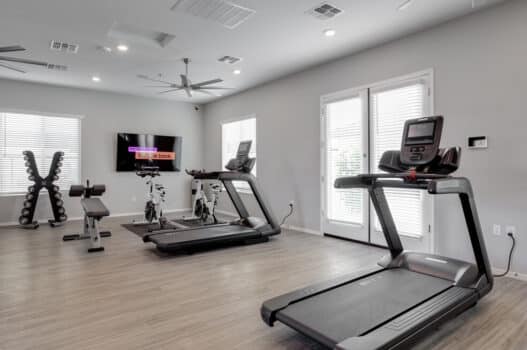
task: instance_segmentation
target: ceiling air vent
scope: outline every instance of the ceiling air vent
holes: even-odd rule
[[[50,64],[48,64],[47,67],[48,69],[58,71],[67,71],[68,69],[68,67],[64,65]]]
[[[237,5],[229,1],[221,0],[178,0],[171,8],[172,11],[188,14],[202,19],[218,23],[229,29],[234,29],[249,19],[257,11]]]
[[[71,44],[64,42],[53,40],[50,43],[50,49],[53,51],[57,51],[62,52],[71,53],[75,54],[78,53],[79,47],[79,45],[73,44]]]
[[[327,20],[335,17],[341,14],[344,11],[326,2],[323,3],[307,11],[307,13],[313,16],[318,19],[323,20]]]
[[[223,63],[230,64],[234,64],[242,60],[241,59],[241,58],[236,57],[232,56],[224,56],[220,58],[219,57],[218,61]]]

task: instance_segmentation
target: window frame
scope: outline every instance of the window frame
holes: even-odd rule
[[[220,169],[225,172],[225,166],[228,161],[223,159],[224,151],[223,149],[224,145],[224,138],[223,131],[224,125],[254,119],[255,127],[255,140],[253,140],[253,147],[256,147],[256,151],[254,153],[258,161],[257,153],[258,151],[257,144],[258,146],[258,119],[255,113],[250,114],[234,118],[226,119],[221,121],[220,126],[221,151],[221,160],[222,164],[220,165]],[[246,194],[253,194],[252,190],[246,186],[238,186],[234,183],[233,183],[236,189],[239,193]],[[257,178],[257,172],[253,173],[251,172]]]
[[[19,114],[34,115],[42,117],[72,118],[79,120],[78,138],[79,160],[78,165],[78,169],[79,179],[77,179],[76,184],[80,184],[82,181],[82,134],[83,120],[85,119],[85,115],[77,114],[60,113],[40,111],[38,110],[31,110],[12,108],[0,108],[0,114]],[[11,192],[0,192],[0,197],[20,197],[26,195],[26,191],[21,192],[13,191]],[[66,193],[70,190],[65,188],[60,188],[61,193]],[[21,154],[22,161],[23,159]]]

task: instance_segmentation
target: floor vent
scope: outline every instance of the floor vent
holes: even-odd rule
[[[218,61],[223,63],[230,64],[234,64],[242,60],[241,59],[241,58],[236,57],[232,56],[224,56],[220,58],[219,57]]]
[[[72,44],[55,40],[50,41],[50,48],[53,52],[54,51],[77,54],[79,49],[79,45],[75,44]]]
[[[206,20],[218,23],[229,29],[233,29],[237,27],[248,20],[257,11],[237,5],[229,1],[221,0],[178,0],[171,8],[172,11],[184,13]]]
[[[340,9],[334,6],[327,2],[325,2],[307,11],[307,13],[318,19],[322,20],[326,20],[331,19],[343,13],[343,10]]]

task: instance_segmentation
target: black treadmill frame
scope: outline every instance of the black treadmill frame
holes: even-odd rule
[[[452,303],[451,308],[435,319],[424,318],[409,331],[398,335],[402,339],[388,338],[387,342],[374,337],[359,338],[352,337],[336,345],[335,349],[370,349],[370,345],[377,349],[405,349],[428,330],[453,317],[475,304],[480,298],[489,293],[493,286],[493,277],[484,241],[471,184],[468,178],[429,174],[394,173],[396,174],[368,174],[336,179],[335,188],[344,189],[353,189],[360,188],[368,190],[373,205],[378,215],[390,254],[379,262],[380,267],[373,268],[366,273],[356,273],[311,286],[271,299],[263,303],[261,313],[264,322],[271,326],[277,321],[277,314],[290,305],[322,293],[370,276],[386,269],[405,268],[413,271],[427,274],[452,281],[452,288],[467,289],[475,292]],[[456,194],[460,200],[475,259],[476,265],[461,261],[430,254],[414,253],[404,251],[403,247],[384,192],[384,188],[401,188],[425,190],[431,195]],[[445,268],[439,270],[433,260],[441,259],[449,261]],[[372,334],[386,331],[382,324],[372,329]],[[301,332],[317,340],[317,335]],[[301,331],[295,324],[287,324],[291,327]],[[365,341],[359,348],[357,342]],[[415,310],[419,309],[423,305],[416,305]]]
[[[267,222],[266,224],[252,229],[257,233],[257,237],[253,234],[249,234],[245,237],[241,235],[231,237],[227,235],[222,239],[217,237],[209,243],[216,244],[223,242],[228,242],[243,241],[247,239],[250,241],[259,241],[257,240],[266,241],[271,236],[280,234],[281,230],[280,226],[277,222],[271,210],[267,204],[261,193],[255,177],[252,174],[235,171],[218,171],[214,172],[202,172],[194,174],[194,179],[221,181],[239,216],[239,220],[235,222],[182,229],[170,229],[155,231],[143,237],[143,242],[151,242],[155,243],[155,237],[160,235],[186,231],[194,231],[212,229],[217,226],[240,225],[251,229],[249,222],[250,214],[234,185],[232,181],[244,181],[249,185],[256,201]],[[188,248],[193,246],[192,239],[183,243],[179,244],[181,247]],[[194,242],[198,245],[205,245],[207,240],[201,240]]]

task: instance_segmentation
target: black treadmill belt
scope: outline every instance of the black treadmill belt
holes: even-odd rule
[[[150,236],[150,241],[154,243],[159,247],[164,248],[170,248],[183,247],[187,245],[191,245],[204,244],[213,242],[237,239],[248,239],[257,237],[261,234],[253,229],[237,225],[224,225],[222,226],[216,226],[172,232],[154,235]]]
[[[410,309],[418,304],[451,287],[452,283],[449,281],[403,269],[393,269],[382,271],[371,276],[301,301],[291,305],[277,313],[277,319],[301,332],[309,335],[327,346],[332,347],[348,338],[360,335]]]

